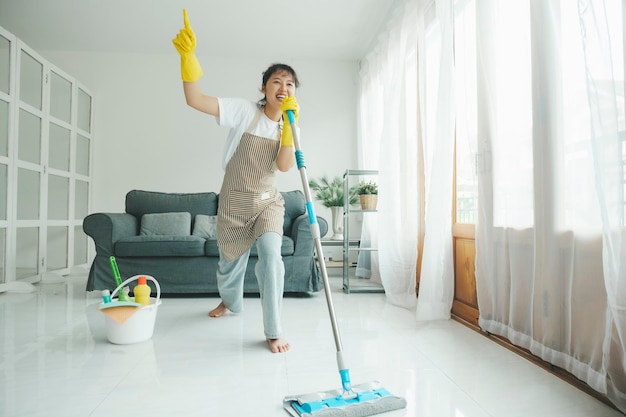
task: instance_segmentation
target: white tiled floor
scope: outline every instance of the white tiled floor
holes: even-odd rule
[[[0,293],[0,416],[115,416],[261,416],[289,416],[281,407],[284,396],[339,388],[340,381],[335,360],[335,349],[323,291],[309,298],[286,298],[284,302],[284,329],[293,349],[288,354],[270,354],[263,339],[259,299],[246,297],[244,313],[216,319],[207,318],[207,311],[219,302],[216,298],[164,299],[159,308],[153,338],[147,342],[131,345],[113,345],[107,341],[103,314],[96,310],[101,294],[85,292],[85,278],[84,274],[68,276],[65,283],[36,285],[36,291],[30,294]],[[382,294],[343,294],[339,289],[339,281],[333,278],[335,308],[353,383],[378,380],[393,393],[407,398],[408,408],[384,414],[390,416],[444,417],[531,416],[603,417],[623,415],[479,334],[454,321],[417,324],[412,312],[389,305]]]

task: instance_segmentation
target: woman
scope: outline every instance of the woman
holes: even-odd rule
[[[173,41],[181,57],[181,72],[185,97],[188,105],[202,112],[215,116],[218,124],[231,128],[223,155],[224,178],[219,197],[218,220],[218,244],[220,255],[217,274],[217,280],[221,303],[208,314],[212,317],[219,317],[229,312],[238,313],[243,309],[243,282],[251,246],[256,241],[258,256],[255,272],[258,281],[262,303],[264,331],[270,350],[275,353],[289,351],[289,343],[282,338],[280,315],[284,282],[284,267],[281,256],[282,232],[284,213],[284,201],[275,186],[275,170],[288,171],[295,163],[292,132],[286,114],[287,109],[293,111],[297,121],[298,106],[294,96],[295,90],[299,83],[294,70],[285,64],[274,64],[264,72],[261,91],[265,96],[258,104],[247,100],[220,98],[204,95],[196,81],[202,76],[202,70],[195,55],[196,38],[190,26],[186,10],[184,10],[184,27]]]

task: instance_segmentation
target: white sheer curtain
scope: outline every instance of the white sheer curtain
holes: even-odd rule
[[[359,121],[360,131],[359,165],[363,169],[378,169],[379,196],[378,201],[378,214],[375,221],[369,217],[364,218],[362,244],[367,244],[368,239],[377,239],[378,252],[372,262],[371,279],[380,279],[390,303],[409,308],[415,305],[415,290],[418,230],[417,206],[418,202],[417,189],[418,167],[416,163],[417,147],[417,37],[418,1],[405,1],[395,7],[387,25],[380,35],[373,50],[362,60],[360,75]]]
[[[415,286],[420,207],[425,203],[420,199],[418,179],[426,180],[428,206],[426,210],[424,252],[416,314],[419,320],[449,319],[453,293],[453,270],[451,232],[451,198],[453,155],[454,112],[449,111],[453,106],[453,35],[452,0],[421,1],[408,0],[399,2],[371,53],[363,60],[360,75],[359,126],[360,160],[362,169],[379,169],[379,214],[376,225],[364,222],[363,239],[378,239],[378,258],[372,261],[372,278],[380,277],[389,301],[394,304],[410,308],[416,307]],[[436,47],[426,50],[424,21],[427,6],[434,17],[429,32],[437,40]],[[418,97],[429,104],[428,109],[420,108]],[[429,67],[419,67],[417,62],[429,62]],[[423,165],[418,155],[423,153]]]
[[[452,179],[454,160],[455,95],[454,90],[454,33],[453,0],[436,0],[434,4],[436,17],[432,25],[428,25],[425,54],[427,64],[424,87],[427,93],[425,103],[427,107],[425,122],[427,157],[426,162],[429,174],[426,175],[427,187],[426,201],[425,232],[419,291],[416,314],[418,320],[449,319],[454,293],[454,276],[452,252]],[[426,12],[433,9],[427,7]]]
[[[504,336],[550,363],[567,370],[609,398],[621,411],[626,411],[626,376],[625,372],[626,308],[625,251],[621,244],[624,226],[624,86],[622,0],[593,0],[565,1],[523,0],[505,4],[495,0],[476,1],[476,12],[479,100],[478,150],[480,159],[486,161],[479,173],[479,213],[476,228],[476,271],[480,326],[487,331]]]
[[[624,0],[518,0],[510,3],[497,0],[401,0],[372,52],[364,59],[360,75],[360,160],[364,169],[379,169],[379,220],[364,235],[378,240],[379,274],[390,302],[416,310],[418,320],[449,318],[453,287],[450,219],[455,113],[464,111],[454,97],[454,56],[460,56],[469,42],[454,43],[454,13],[464,9],[463,24],[475,24],[476,100],[476,124],[464,123],[464,137],[477,137],[478,211],[476,229],[476,272],[480,327],[492,333],[501,335],[545,360],[568,371],[608,397],[621,411],[626,411],[626,287],[625,203],[626,153],[624,93],[624,47],[626,40]],[[425,238],[419,297],[416,305],[414,294],[419,208],[425,203],[416,197],[422,179],[426,188]]]
[[[578,0],[578,9],[584,56],[591,122],[591,138],[595,177],[595,182],[602,222],[602,259],[607,301],[606,330],[603,348],[604,353],[602,367],[607,395],[622,411],[626,411],[626,252],[622,247],[624,232],[624,130],[624,83],[623,48],[625,34],[619,37],[621,25],[609,20],[608,15],[620,12],[619,3],[593,0]]]

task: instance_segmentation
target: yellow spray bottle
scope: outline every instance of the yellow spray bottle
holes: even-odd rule
[[[144,305],[150,305],[150,300],[151,288],[147,284],[147,278],[144,276],[138,276],[138,284],[134,288],[133,293],[134,291],[135,302]]]

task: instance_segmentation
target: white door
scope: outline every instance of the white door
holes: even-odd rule
[[[14,81],[9,77],[8,86],[13,81],[15,88],[4,95],[2,82],[4,58],[0,57],[0,125],[2,127],[3,107],[6,107],[7,144],[6,161],[2,159],[3,132],[0,128],[0,180],[7,184],[5,196],[0,192],[0,202],[6,209],[0,208],[0,244],[4,244],[3,281],[23,280],[29,282],[37,282],[67,274],[73,266],[87,264],[88,239],[82,230],[82,220],[88,213],[90,184],[93,99],[88,90],[74,79],[46,61],[38,54],[18,39],[7,37],[0,38],[0,56],[7,51],[9,75],[14,64]],[[3,49],[3,42],[13,46]]]
[[[15,87],[13,81],[15,77],[12,73],[14,67],[11,57],[15,55],[15,37],[0,28],[0,284],[6,283],[7,277],[7,271],[14,266],[10,264],[8,238],[9,240],[9,208],[8,197],[10,192],[11,184],[9,180],[10,170],[9,139],[11,135],[12,125],[12,104],[15,99]]]
[[[44,67],[43,60],[39,55],[18,40],[17,63],[17,111],[15,115],[16,147],[14,170],[16,180],[15,217],[15,280],[27,278],[31,282],[36,281],[44,266],[44,254],[46,208],[44,191],[46,186],[44,175],[46,164],[44,152],[44,130],[48,129],[44,105],[46,101],[44,95]]]

